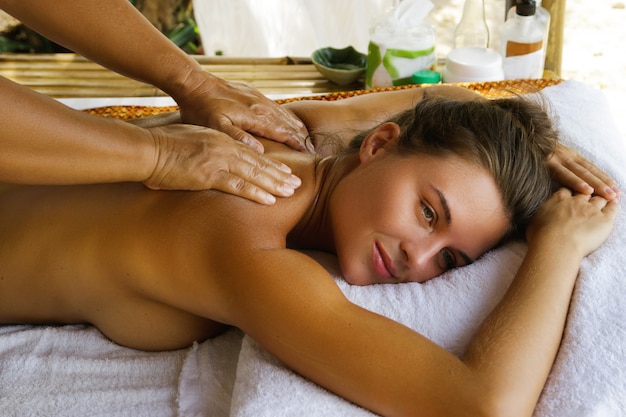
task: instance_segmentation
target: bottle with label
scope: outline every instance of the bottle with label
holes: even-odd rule
[[[484,0],[465,0],[462,17],[455,30],[454,37],[454,48],[473,47],[487,48],[489,44],[489,30],[485,18]]]
[[[506,21],[502,28],[502,43],[503,69],[505,79],[541,78],[543,74],[545,49],[544,41],[546,28],[536,17],[536,0],[518,0],[517,2],[514,16]]]
[[[551,17],[549,11],[542,6],[542,0],[536,0],[536,10],[535,14],[536,18],[544,27],[544,39],[543,43],[544,47],[544,60],[545,58],[545,51],[548,44],[548,39],[550,24]],[[516,13],[516,1],[511,1],[511,6],[507,7],[505,19],[506,20],[514,18]],[[508,4],[510,0],[507,0],[507,4]]]

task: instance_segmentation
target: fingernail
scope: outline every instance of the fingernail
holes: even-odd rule
[[[616,192],[613,187],[606,187],[605,189],[605,193],[611,195],[615,195],[616,193]]]
[[[611,187],[614,192],[619,195],[620,194],[620,190],[616,185]]]
[[[294,175],[292,175],[287,179],[287,183],[294,188],[297,188],[301,186],[302,182],[300,178]]]
[[[305,150],[312,154],[316,153],[315,152],[315,148],[312,142],[307,140],[305,143]]]
[[[284,184],[280,186],[281,191],[286,195],[290,195],[294,194],[295,190],[293,186],[286,184]]]
[[[264,193],[263,197],[264,203],[270,205],[275,203],[276,201],[276,197],[271,194],[267,193]]]
[[[257,151],[257,152],[262,153],[264,152],[264,149],[261,143],[255,139],[245,136],[242,140],[245,144],[251,147]]]
[[[292,171],[290,167],[286,165],[281,163],[277,163],[276,165],[278,169],[286,173],[291,174]]]

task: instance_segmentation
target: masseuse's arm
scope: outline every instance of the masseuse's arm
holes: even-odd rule
[[[241,328],[293,369],[343,397],[385,416],[528,416],[532,414],[557,352],[564,327],[570,299],[581,259],[604,241],[610,232],[617,210],[617,202],[581,195],[573,196],[569,190],[563,188],[544,205],[529,230],[529,250],[513,283],[501,302],[472,339],[464,357],[458,358],[410,329],[349,303],[322,267],[303,254],[287,250],[244,250],[246,258],[231,264],[222,273],[230,278],[219,283],[222,319]],[[226,259],[240,241],[224,242],[221,256]]]
[[[438,85],[424,88],[414,88],[371,94],[365,94],[337,101],[304,100],[283,104],[304,121],[313,138],[317,151],[323,153],[332,153],[336,149],[331,145],[336,141],[344,144],[349,142],[356,133],[373,128],[398,113],[414,106],[426,96],[468,100],[484,99],[481,95],[463,87],[444,85]],[[608,199],[617,198],[620,194],[614,180],[594,164],[572,149],[559,144],[554,155],[548,162],[550,168],[556,181],[563,185],[583,194],[595,194]],[[325,141],[329,141],[331,146],[325,146]]]
[[[197,189],[212,188],[240,195],[262,203],[271,203],[275,199],[267,190],[277,195],[289,196],[300,180],[286,172],[288,168],[261,155],[248,146],[233,140],[224,133],[198,126],[177,125],[145,129],[117,120],[93,116],[69,108],[47,97],[0,77],[1,96],[0,109],[0,182],[35,184],[70,184],[104,182],[141,181],[153,188],[170,188]],[[294,186],[286,189],[282,188],[285,181],[294,181]],[[206,159],[200,155],[210,155]]]
[[[250,133],[285,143],[292,147],[302,150],[306,132],[299,120],[254,89],[244,85],[228,82],[203,70],[199,64],[159,32],[126,0],[82,0],[77,2],[69,0],[0,0],[0,7],[30,27],[52,40],[90,59],[126,76],[152,84],[173,97],[181,107],[184,122],[216,128],[239,140],[262,147]]]

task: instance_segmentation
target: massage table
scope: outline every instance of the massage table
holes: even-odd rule
[[[218,337],[181,350],[166,352],[143,352],[117,346],[89,325],[53,326],[0,325],[0,416],[163,416],[260,417],[301,416],[370,416],[374,414],[340,398],[293,372],[241,331],[233,329]],[[626,245],[626,209],[621,206],[614,230],[606,243],[583,261],[573,296],[561,347],[535,412],[535,417],[587,416],[616,417],[626,415],[626,271],[624,256]],[[350,300],[413,328],[455,354],[461,354],[474,330],[503,294],[513,277],[526,249],[524,242],[516,241],[495,249],[470,266],[453,270],[424,284],[379,285],[367,287],[352,287],[342,281],[335,256],[314,252],[308,254],[324,265]],[[465,86],[491,97],[505,95],[519,86],[527,93],[539,89],[549,103],[565,144],[576,149],[614,177],[622,190],[626,190],[626,146],[615,125],[612,110],[601,92],[580,82],[540,80],[531,82],[470,84]],[[124,102],[89,111],[106,116],[126,118],[170,110],[173,102],[144,99],[138,103]],[[303,98],[337,100],[365,92],[351,92]],[[294,98],[276,97],[285,102]],[[98,104],[93,101],[73,105]]]

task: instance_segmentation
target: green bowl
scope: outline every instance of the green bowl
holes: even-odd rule
[[[319,72],[332,82],[339,85],[346,85],[355,81],[365,73],[367,55],[358,52],[351,46],[341,49],[337,49],[328,47],[315,50],[312,55],[312,60]]]

